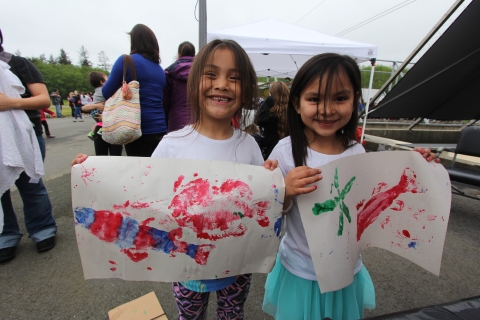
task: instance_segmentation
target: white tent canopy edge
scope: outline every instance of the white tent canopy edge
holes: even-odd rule
[[[239,43],[249,55],[258,76],[285,77],[292,77],[305,62],[315,55],[327,52],[349,55],[359,63],[367,61],[377,57],[378,47],[374,45],[358,42],[325,34],[306,28],[273,19],[265,19],[252,23],[215,31],[207,31],[207,42],[216,39],[232,39]]]

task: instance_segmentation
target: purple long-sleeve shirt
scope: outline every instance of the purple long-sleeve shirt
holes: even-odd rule
[[[190,70],[194,57],[185,56],[180,58],[174,63],[165,69],[166,79],[166,85],[164,91],[164,108],[168,122],[168,132],[176,131],[191,123],[192,119],[192,113],[187,101],[187,81],[190,71]]]

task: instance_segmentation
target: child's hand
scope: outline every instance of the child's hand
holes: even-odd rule
[[[278,161],[276,160],[272,160],[268,159],[265,161],[263,166],[267,169],[272,171],[278,167]]]
[[[88,157],[88,155],[84,154],[78,154],[72,161],[71,166],[75,166],[74,165],[83,163]]]
[[[418,152],[429,162],[431,162],[433,159],[436,163],[440,163],[442,161],[438,158],[436,158],[436,154],[432,153],[431,154],[431,150],[427,148],[426,149],[418,147],[417,147],[412,150]]]
[[[301,166],[293,169],[286,175],[285,179],[285,189],[286,187],[285,196],[288,197],[296,196],[296,195],[309,193],[316,190],[316,186],[306,186],[318,181],[322,179],[321,170],[317,169],[313,169],[306,166]]]

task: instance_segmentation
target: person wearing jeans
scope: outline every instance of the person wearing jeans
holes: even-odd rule
[[[27,59],[4,52],[2,45],[3,37],[0,29],[0,59],[8,64],[11,72],[17,76],[25,88],[25,92],[21,98],[12,98],[0,93],[0,112],[15,109],[25,110],[34,128],[42,155],[42,160],[45,156],[45,142],[42,136],[42,128],[39,110],[50,106],[50,98],[42,76],[33,64]],[[52,208],[47,191],[41,179],[36,183],[30,183],[30,177],[23,171],[15,182],[23,201],[26,227],[30,238],[35,242],[38,252],[45,252],[55,247],[57,227],[52,212]],[[4,214],[4,225],[0,235],[0,263],[6,262],[13,259],[16,253],[16,248],[22,236],[12,204],[9,189],[1,197],[1,203]]]
[[[57,118],[61,118],[65,117],[62,115],[62,103],[63,105],[62,99],[59,93],[58,89],[54,89],[52,93],[50,95],[52,102],[56,109],[56,114]]]
[[[73,98],[74,110],[74,118],[73,122],[77,122],[77,117],[78,117],[81,119],[78,121],[83,122],[82,112],[81,107],[82,109],[82,104],[80,95],[79,94],[75,89]]]

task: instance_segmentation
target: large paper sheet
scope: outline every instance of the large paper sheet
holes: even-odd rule
[[[376,247],[385,249],[401,256],[439,276],[441,260],[451,204],[451,187],[448,174],[441,164],[426,162],[418,152],[405,152],[394,151],[363,154],[340,159],[321,167],[323,179],[317,183],[317,191],[298,197],[298,203],[317,277],[322,292],[334,291],[347,286],[353,281],[354,268],[360,253],[368,247]]]
[[[246,273],[268,273],[273,266],[279,243],[284,184],[280,170],[270,171],[262,167],[215,161],[121,157],[89,157],[85,162],[72,168],[72,200],[77,238],[85,278],[121,278],[126,280],[173,281],[220,278]]]

